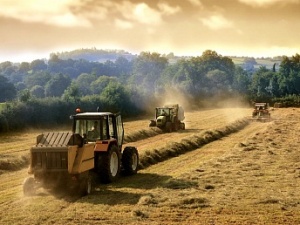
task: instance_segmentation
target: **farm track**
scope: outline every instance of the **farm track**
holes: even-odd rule
[[[222,188],[221,184],[213,184],[213,176],[206,178],[205,175],[212,171],[218,176],[218,165],[224,161],[234,158],[234,154],[240,143],[244,143],[247,139],[265,131],[271,123],[265,123],[253,122],[240,131],[210,143],[198,149],[152,166],[140,171],[137,176],[121,178],[118,182],[108,185],[97,185],[92,195],[83,198],[73,197],[68,198],[64,195],[50,193],[43,189],[38,192],[36,196],[28,197],[23,197],[22,190],[22,183],[27,174],[25,169],[13,172],[8,172],[0,175],[0,224],[105,224],[187,224],[200,223],[200,212],[205,214],[202,221],[207,220],[205,224],[209,224],[209,215],[215,211],[206,208],[205,201],[212,207],[220,203],[222,207],[215,210],[226,210],[226,203],[221,201],[219,196],[210,195],[205,188],[211,185],[215,188]],[[186,113],[186,124],[187,130],[174,133],[162,134],[129,144],[136,146],[142,154],[151,149],[164,147],[168,143],[182,140],[205,130],[218,129],[234,121],[249,115],[251,109],[230,109],[226,110],[205,110],[197,112]],[[124,125],[129,134],[140,126],[135,124],[134,129],[130,130],[130,122]],[[139,129],[144,129],[149,120],[137,122],[142,125]],[[200,179],[202,173],[205,177],[200,184],[194,184]],[[187,201],[188,205],[181,207],[177,204]],[[189,198],[192,190],[192,195],[197,197]],[[180,189],[181,197],[177,194]],[[186,212],[193,212],[193,216]],[[279,119],[280,114],[275,113]],[[221,222],[211,224],[222,224]],[[193,206],[197,208],[188,208]],[[206,169],[211,164],[212,166]]]

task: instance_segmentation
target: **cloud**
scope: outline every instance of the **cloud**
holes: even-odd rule
[[[204,25],[208,27],[213,30],[215,30],[227,28],[231,28],[233,26],[232,22],[228,20],[221,15],[214,15],[207,18],[200,19]]]
[[[153,8],[148,5],[149,4],[143,3],[139,3],[135,4],[131,2],[127,1],[125,1],[121,3],[115,3],[113,7],[116,11],[117,12],[123,16],[126,20],[137,23],[149,25],[160,25],[163,21],[163,16],[166,16],[173,15],[181,11],[181,8],[178,6],[173,7],[166,3],[158,3],[157,5],[158,9]]]
[[[157,25],[161,24],[163,20],[162,17],[176,14],[178,12],[182,10],[179,6],[172,6],[164,2],[157,3],[157,8],[152,8],[146,3],[134,3],[130,1],[115,1],[117,2],[106,0],[102,1],[62,0],[53,0],[49,1],[41,0],[0,0],[0,17],[12,18],[23,22],[48,24],[61,27],[92,27],[94,22],[108,20],[113,21],[117,28],[127,29],[131,28],[136,24]]]
[[[266,6],[280,3],[284,4],[293,3],[299,3],[299,0],[238,0],[239,2],[249,5],[253,7],[262,7]]]
[[[202,7],[203,6],[201,1],[199,0],[188,0],[191,4],[195,6],[199,6]]]
[[[165,3],[160,3],[159,2],[158,7],[162,12],[163,14],[168,15],[176,14],[177,12],[181,11],[181,8],[179,6],[173,7]]]
[[[133,28],[133,24],[130,22],[123,20],[119,19],[115,19],[115,23],[116,27],[118,27],[122,29],[129,29]]]
[[[0,15],[7,18],[11,18],[25,22],[34,22],[48,24],[65,27],[74,27],[72,26],[81,27],[90,27],[91,23],[86,19],[80,16],[76,15],[71,12],[70,7],[76,4],[79,4],[79,1],[69,0],[54,0],[50,1],[38,0],[25,0],[27,1],[19,0],[0,0]]]
[[[146,3],[142,3],[134,4],[128,1],[126,1],[121,4],[117,4],[115,5],[118,12],[120,12],[123,16],[125,18],[128,20],[137,22],[139,23],[153,25],[158,24],[162,21],[160,12],[149,7]]]

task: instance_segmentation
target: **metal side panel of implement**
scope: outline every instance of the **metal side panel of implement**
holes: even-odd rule
[[[86,144],[81,147],[73,146],[68,146],[68,172],[71,174],[77,174],[90,170],[94,168],[94,144]]]

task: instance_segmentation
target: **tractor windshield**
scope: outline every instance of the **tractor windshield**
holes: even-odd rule
[[[76,133],[77,133],[86,138],[88,142],[89,141],[94,142],[97,140],[107,140],[108,138],[107,120],[103,117],[102,118],[96,119],[91,120],[81,119],[76,120],[75,134]]]
[[[170,114],[170,109],[168,108],[157,108],[157,116],[169,116]]]

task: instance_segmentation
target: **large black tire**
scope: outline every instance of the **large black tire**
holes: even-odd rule
[[[79,191],[81,195],[81,196],[85,196],[90,194],[92,190],[92,178],[90,174],[89,173],[86,177],[81,179],[80,182],[79,187]]]
[[[174,131],[178,131],[179,129],[180,124],[179,123],[177,120],[173,125],[173,129]]]
[[[165,131],[170,133],[171,131],[172,133],[172,123],[170,122],[166,122]]]
[[[184,130],[185,130],[185,123],[181,123],[180,126],[181,129]]]
[[[97,165],[97,171],[99,175],[100,181],[103,183],[110,183],[116,180],[120,174],[120,170],[121,158],[119,149],[115,145],[110,147],[110,149],[106,152],[98,154]]]
[[[30,196],[35,194],[35,181],[33,177],[28,177],[24,180],[23,185],[23,194],[26,196]]]
[[[156,121],[154,120],[150,120],[149,128],[150,127],[155,127],[156,125]]]
[[[137,149],[134,147],[125,147],[125,148],[122,155],[122,163],[124,175],[132,175],[137,173],[138,169],[139,161],[139,157]]]

